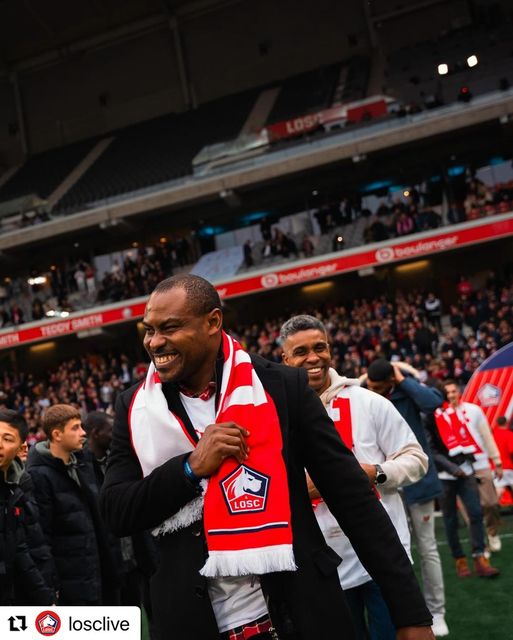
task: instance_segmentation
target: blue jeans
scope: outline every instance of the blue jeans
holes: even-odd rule
[[[359,586],[344,591],[349,608],[351,612],[355,628],[355,640],[395,640],[396,636],[396,629],[391,619],[389,611],[378,586],[375,582],[371,580]],[[364,613],[367,612],[367,621]]]
[[[465,507],[469,518],[470,526],[470,537],[473,556],[483,555],[485,547],[483,516],[478,487],[475,477],[470,476],[463,478],[455,478],[455,480],[442,480],[444,493],[440,500],[440,504],[443,516],[447,539],[454,559],[466,556],[460,542],[458,531],[459,523],[457,505],[457,496],[459,496]]]

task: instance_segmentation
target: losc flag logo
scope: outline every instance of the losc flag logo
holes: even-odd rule
[[[51,636],[56,634],[59,630],[61,625],[61,621],[59,616],[55,612],[51,611],[43,611],[36,617],[35,624],[37,630],[41,635],[46,636]]]
[[[484,386],[479,389],[477,396],[482,407],[490,407],[498,405],[501,397],[501,389],[498,387],[487,382]]]
[[[394,259],[395,253],[393,247],[385,247],[376,251],[375,257],[378,262],[387,262]]]
[[[256,512],[265,510],[266,500],[269,481],[269,477],[250,468],[244,465],[240,465],[220,483],[229,509],[232,514]]]

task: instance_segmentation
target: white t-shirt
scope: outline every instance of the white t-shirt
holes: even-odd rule
[[[259,578],[255,576],[238,576],[213,579],[208,579],[208,587],[209,595],[220,633],[255,620],[267,613],[267,608],[261,587]],[[203,434],[206,427],[215,422],[215,395],[206,401],[199,398],[192,398],[180,393],[180,398],[199,438]]]
[[[423,452],[412,430],[390,401],[375,393],[354,385],[343,387],[326,408],[329,415],[335,422],[340,419],[339,410],[334,405],[338,398],[348,398],[350,402],[354,456],[362,463],[380,464],[387,475],[387,482],[377,487],[383,504],[411,561],[410,544],[410,534],[403,502],[397,490],[398,486],[403,486],[419,480],[427,471],[427,458]],[[315,509],[316,518],[328,544],[340,555],[343,561],[338,567],[339,578],[343,589],[350,589],[372,580],[359,560],[349,540],[341,529],[325,503],[321,502]],[[404,449],[404,458],[401,462],[401,454],[394,460],[394,455]],[[402,463],[404,468],[397,469]]]

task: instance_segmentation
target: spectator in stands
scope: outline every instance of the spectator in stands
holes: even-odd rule
[[[306,259],[312,256],[314,252],[314,245],[309,235],[305,233],[303,236],[303,238],[301,246],[302,251]]]
[[[364,238],[366,242],[380,242],[389,238],[389,234],[387,228],[383,223],[377,216],[373,216],[369,224],[366,228],[364,232]]]
[[[339,233],[335,233],[332,240],[332,249],[335,253],[335,251],[339,251],[343,249],[345,245],[345,241],[343,236]]]
[[[95,273],[93,268],[90,263],[85,263],[84,268],[84,275],[86,287],[87,294],[91,300],[95,298],[96,292]]]
[[[86,291],[85,275],[84,266],[82,262],[77,264],[74,274],[74,278],[76,285],[77,290],[81,293],[85,293]]]
[[[418,481],[426,473],[428,459],[406,422],[388,401],[360,387],[358,380],[341,377],[330,367],[331,357],[326,329],[318,319],[307,315],[293,316],[281,328],[280,336],[283,346],[283,362],[289,366],[306,369],[310,387],[319,395],[328,414],[332,419],[345,445],[352,450],[372,485],[380,490],[381,502],[387,511],[408,554],[410,553],[410,537],[405,511],[397,488]],[[355,551],[333,517],[310,478],[307,480],[316,518],[327,542],[344,560],[338,567],[339,578],[351,611],[358,638],[396,640],[396,630],[381,592],[359,561]]]
[[[245,268],[249,268],[254,265],[254,261],[252,253],[252,244],[250,239],[247,239],[244,244],[243,247],[244,261],[244,265],[247,267]]]
[[[396,235],[400,237],[406,235],[413,233],[415,226],[413,219],[406,211],[398,211],[398,213],[395,226],[396,230]]]
[[[50,546],[55,565],[56,585],[59,595],[59,605],[98,605],[102,603],[102,589],[106,588],[113,575],[108,575],[112,570],[107,561],[109,554],[106,535],[101,526],[97,503],[98,492],[92,468],[85,463],[79,452],[83,446],[85,435],[78,410],[72,406],[59,404],[47,408],[43,417],[43,426],[48,440],[37,444],[29,452],[27,467],[34,481],[34,489],[46,542]]]
[[[47,580],[51,575],[45,578],[33,557],[39,556],[41,569],[49,562],[49,551],[42,540],[37,522],[37,511],[34,507],[30,492],[30,480],[21,463],[17,457],[27,436],[28,428],[25,419],[16,412],[8,410],[0,410],[0,507],[1,511],[0,542],[0,561],[2,569],[0,573],[0,602],[3,606],[12,605],[50,605],[55,603],[55,592]]]
[[[154,613],[157,626],[178,637],[215,638],[220,631],[250,636],[249,627],[261,623],[268,638],[271,622],[280,636],[301,636],[308,640],[332,637],[333,630],[350,624],[337,577],[333,572],[341,559],[324,544],[312,512],[303,469],[307,469],[329,506],[347,532],[386,598],[401,639],[426,640],[433,637],[429,627],[431,620],[404,549],[357,462],[342,443],[318,399],[299,372],[250,357],[222,331],[222,315],[217,291],[203,279],[188,275],[165,280],[151,295],[145,312],[145,344],[152,361],[145,386],[140,387],[129,417],[128,408],[136,389],[129,390],[117,403],[113,450],[102,493],[104,513],[119,535],[156,527],[169,532],[158,539],[165,556],[152,582]],[[225,546],[221,537],[211,541],[208,530],[218,522],[226,529],[241,525],[242,512],[233,523],[221,493],[219,507],[208,508],[216,493],[205,494],[205,527],[202,523],[202,477],[210,477],[209,488],[215,488],[220,465],[230,474],[258,465],[261,471],[266,458],[266,473],[272,475],[267,509],[280,509],[279,500],[292,507],[292,530],[277,550],[271,538],[247,539],[234,546],[233,535]],[[229,386],[226,397],[237,403],[237,386],[248,388],[235,364],[245,358],[244,373],[250,368],[250,395],[266,389],[264,404],[227,405],[221,400],[217,419],[242,420],[244,428],[230,421],[221,430],[216,424],[216,386],[225,376]],[[287,553],[287,561],[297,562],[301,571],[277,571],[276,552],[290,550],[294,536],[294,559]],[[241,566],[238,550],[257,544],[263,553],[246,556],[256,567]],[[254,410],[267,412],[264,418],[267,436],[258,447],[256,434],[262,421]],[[273,451],[273,432],[280,436],[276,456],[256,458],[259,449]],[[197,575],[205,561],[206,541],[211,548],[204,574],[213,576],[209,582]],[[181,428],[169,430],[165,422],[178,425],[177,416],[197,445],[193,447]],[[163,332],[163,318],[173,317],[181,328]],[[231,568],[211,565],[227,554],[231,557]],[[259,574],[269,597],[265,602],[258,580],[250,577]],[[223,554],[212,553],[212,545],[226,548]],[[152,440],[159,455],[148,457]],[[284,402],[290,415],[286,418],[280,408]],[[296,434],[293,448],[287,428]],[[151,410],[156,411],[155,419],[146,420]],[[258,566],[265,553],[266,567]],[[169,499],[162,500],[164,487]],[[379,530],[380,545],[374,540]],[[246,437],[253,448],[247,450]],[[161,382],[155,383],[155,370]],[[146,476],[141,479],[141,464]],[[130,443],[129,428],[135,448]]]
[[[262,219],[260,225],[260,230],[262,238],[265,244],[266,242],[271,240],[271,234],[272,236],[271,227],[271,222],[267,216],[263,218]]]
[[[442,329],[441,323],[442,309],[442,305],[440,300],[433,292],[429,292],[424,302],[424,306],[426,313],[428,321],[436,326],[440,333]]]

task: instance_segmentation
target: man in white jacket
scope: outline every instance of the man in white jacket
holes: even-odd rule
[[[286,365],[305,368],[308,374],[310,387],[317,392],[347,447],[351,449],[376,490],[396,529],[399,537],[410,557],[410,536],[405,510],[397,488],[419,481],[427,471],[428,459],[409,426],[390,402],[379,395],[359,386],[359,381],[340,376],[331,366],[331,358],[326,330],[323,324],[312,316],[301,315],[290,318],[281,329],[283,360]],[[309,488],[318,522],[328,543],[344,560],[338,567],[339,577],[351,610],[359,638],[363,640],[370,634],[371,640],[395,640],[396,633],[385,603],[377,586],[361,564],[354,549],[310,481]],[[367,611],[368,629],[365,617]]]

